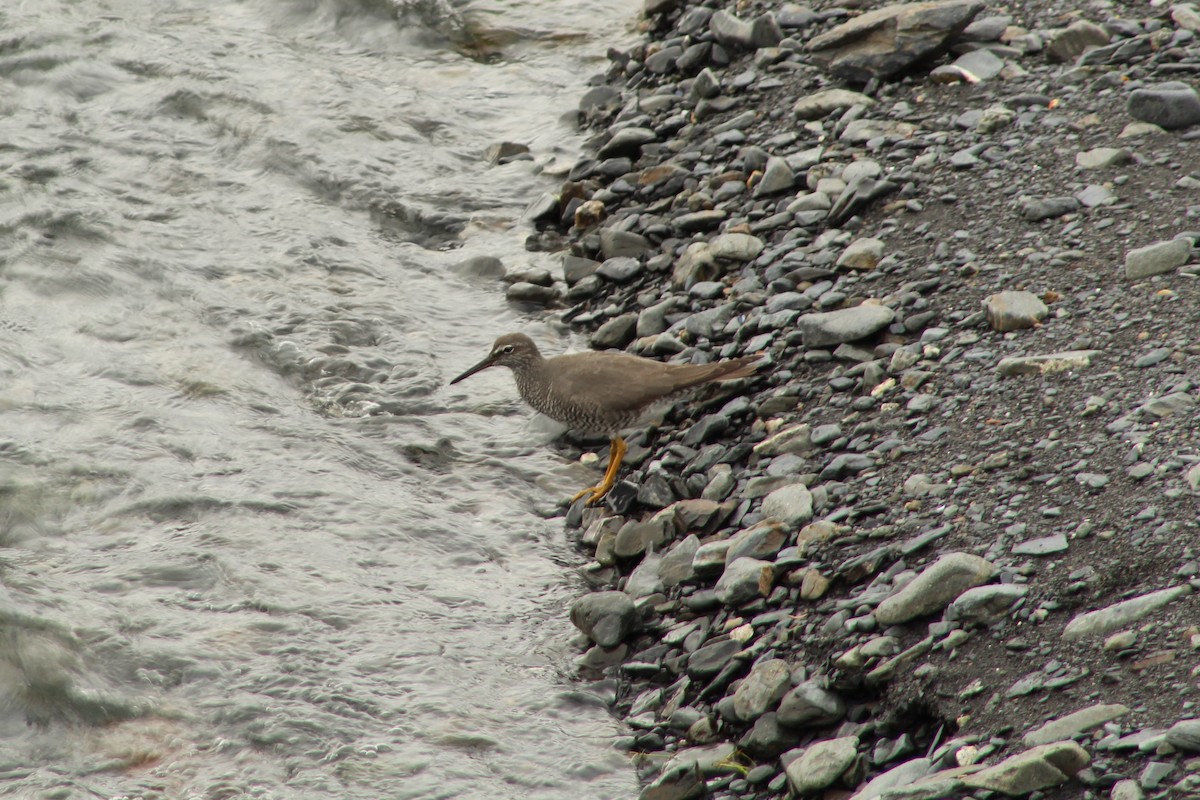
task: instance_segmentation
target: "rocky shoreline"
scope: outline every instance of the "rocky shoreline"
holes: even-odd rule
[[[675,407],[661,425],[632,436],[622,479],[601,508],[571,507],[566,521],[593,562],[583,572],[597,591],[578,600],[570,613],[590,645],[578,662],[584,674],[617,678],[616,710],[631,726],[626,745],[647,782],[641,798],[808,796],[870,798],[994,797],[1135,798],[1200,796],[1200,448],[1198,439],[1200,172],[1200,97],[1189,83],[1200,70],[1200,12],[1193,5],[1035,2],[1002,7],[971,0],[875,7],[645,0],[645,44],[610,55],[610,67],[581,101],[580,116],[596,135],[559,190],[533,206],[530,249],[564,252],[562,276],[514,273],[509,298],[554,306],[596,346],[694,362],[763,353],[759,376]]]

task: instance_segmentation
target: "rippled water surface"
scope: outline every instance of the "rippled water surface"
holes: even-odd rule
[[[594,691],[573,683],[566,605],[578,591],[560,521],[545,518],[585,478],[555,455],[499,369],[447,390],[445,380],[482,356],[495,334],[523,328],[551,347],[566,346],[546,328],[506,308],[495,283],[449,269],[468,255],[499,255],[509,266],[547,266],[546,257],[523,252],[522,209],[551,182],[542,169],[569,160],[579,137],[564,121],[607,46],[621,41],[639,3],[524,1],[400,8],[382,0],[10,1],[0,6],[0,688],[0,794],[57,797],[611,798],[634,794],[632,774],[610,743],[617,730]],[[531,145],[534,159],[490,167],[483,151],[505,139]]]

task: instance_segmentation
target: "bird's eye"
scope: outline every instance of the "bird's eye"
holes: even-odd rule
[[[506,353],[512,353],[514,350],[514,346],[510,344],[503,347],[501,352]]]

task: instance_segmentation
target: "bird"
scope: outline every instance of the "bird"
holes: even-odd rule
[[[755,374],[760,356],[753,355],[706,364],[672,364],[619,352],[593,351],[544,358],[532,338],[522,333],[508,333],[496,339],[487,357],[450,381],[451,386],[494,365],[511,368],[520,397],[536,410],[572,429],[606,435],[610,438],[608,466],[600,482],[577,493],[571,500],[572,504],[585,497],[585,505],[593,505],[606,496],[615,483],[617,474],[628,448],[621,432],[634,426],[657,406],[668,403],[705,384],[748,377]]]

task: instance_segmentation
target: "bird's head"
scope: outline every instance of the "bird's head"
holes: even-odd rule
[[[449,382],[455,384],[476,373],[493,366],[505,366],[517,371],[530,367],[542,358],[535,343],[527,336],[517,332],[500,336],[494,343],[491,351],[487,357]]]

